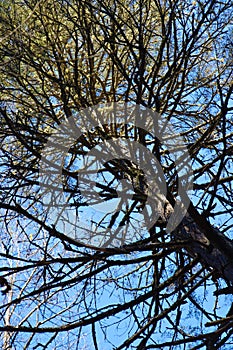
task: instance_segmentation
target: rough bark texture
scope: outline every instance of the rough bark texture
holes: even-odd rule
[[[199,256],[201,260],[204,265],[212,267],[218,271],[220,277],[224,278],[228,283],[233,283],[233,244],[231,240],[224,236],[221,232],[214,228],[210,227],[211,231],[206,234],[209,224],[208,222],[201,221],[202,225],[202,228],[197,224],[191,216],[187,213],[183,219],[181,224],[174,230],[173,234],[175,240],[186,240],[190,241],[190,245],[187,250],[190,255],[195,256]],[[191,205],[190,211],[197,217],[200,215]],[[232,255],[229,254],[232,252]]]

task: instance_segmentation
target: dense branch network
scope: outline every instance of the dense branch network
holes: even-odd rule
[[[230,1],[137,1],[22,1],[4,0],[0,6],[0,142],[0,158],[1,180],[0,184],[1,266],[0,286],[3,294],[0,309],[1,345],[3,349],[22,349],[60,347],[98,349],[105,346],[116,349],[142,349],[171,348],[184,349],[186,344],[194,349],[227,349],[232,339],[232,312],[231,301],[233,273],[232,258],[233,125],[232,118],[232,6]],[[74,142],[61,138],[64,149],[68,148],[62,167],[62,190],[67,202],[66,215],[56,216],[50,202],[46,207],[44,199],[52,192],[60,190],[55,183],[48,188],[40,186],[41,159],[51,136],[67,121],[75,120],[75,130],[81,128],[80,112],[94,105],[104,106],[112,102],[139,105],[159,114],[173,126],[172,133],[161,141],[155,134],[129,123],[118,123],[114,121],[84,130]],[[122,141],[122,155],[128,154],[123,148],[136,142],[153,155],[163,172],[163,180],[155,172],[156,186],[165,184],[166,194],[154,199],[158,209],[152,227],[146,227],[141,220],[152,214],[147,206],[150,186],[147,180],[147,166],[140,167],[132,157],[117,157],[103,161],[100,167],[92,168],[90,152],[103,152],[104,145]],[[177,152],[189,151],[194,175],[191,202],[183,219],[175,229],[168,233],[166,227],[179,196],[179,173],[172,149],[173,139],[181,135],[184,143]],[[55,177],[60,171],[55,163],[46,166]],[[92,207],[101,203],[105,205],[104,210],[95,211]],[[147,161],[147,152],[139,154],[145,165]],[[80,170],[85,164],[87,170],[84,177]],[[155,119],[154,128],[159,129]]]

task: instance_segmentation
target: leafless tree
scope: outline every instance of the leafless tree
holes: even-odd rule
[[[0,154],[1,182],[0,186],[1,262],[1,345],[3,349],[161,349],[229,349],[232,343],[233,244],[232,239],[233,134],[232,73],[232,24],[233,10],[231,1],[108,0],[104,1],[46,0],[29,1],[3,0],[0,6],[0,135],[1,143]],[[130,122],[120,123],[111,108],[111,122],[92,126],[82,117],[87,109],[98,109],[97,122],[111,103],[147,111],[153,116],[157,115],[173,127],[161,140],[158,135],[159,127],[155,118],[154,135],[148,127],[143,128]],[[146,228],[141,222],[146,218],[149,189],[146,173],[154,158],[163,173],[163,179],[157,178],[154,186],[164,185],[166,190],[161,202],[154,198],[158,210],[153,224]],[[80,164],[84,165],[94,148],[103,156],[103,146],[112,142],[122,142],[122,157],[106,158],[96,174],[90,166],[80,182]],[[66,214],[59,218],[50,202],[45,203],[58,184],[42,187],[40,177],[42,164],[45,174],[62,178],[62,190],[66,200]],[[179,198],[182,181],[182,156],[187,148],[193,173],[193,190]],[[190,202],[181,222],[169,231],[167,225],[178,200]],[[59,142],[58,151],[67,150],[60,175],[55,161],[49,164],[49,159],[59,158],[59,154],[49,154],[48,145],[54,134]],[[126,148],[136,142],[151,154],[149,161],[147,151],[141,156],[144,166],[140,167],[134,160],[133,149],[128,157]],[[172,150],[173,140],[181,138],[184,143],[174,150],[181,153],[179,162],[175,161]],[[106,206],[104,211],[98,212],[92,208],[99,201]],[[66,128],[64,135],[57,133],[65,124]],[[115,211],[110,207],[114,200],[118,203]],[[84,130],[76,139],[74,131]],[[75,225],[68,216],[75,214]],[[150,116],[145,112],[145,127]],[[48,163],[42,162],[48,155]]]

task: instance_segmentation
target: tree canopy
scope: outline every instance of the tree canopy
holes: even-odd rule
[[[3,0],[0,5],[0,204],[1,246],[0,285],[2,292],[0,329],[2,333],[0,342],[3,349],[167,349],[228,349],[232,341],[233,224],[232,209],[233,178],[232,27],[233,10],[231,1],[131,0],[78,1],[72,0]],[[176,225],[169,225],[177,207],[180,215]]]

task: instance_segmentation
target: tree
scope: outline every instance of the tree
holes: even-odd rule
[[[232,7],[230,1],[140,1],[78,1],[72,0],[26,1],[4,0],[1,5],[0,78],[1,198],[1,274],[0,283],[4,293],[1,308],[2,349],[102,348],[127,349],[186,348],[227,349],[232,341],[232,312],[231,300],[233,275],[232,256],[232,157],[233,153],[232,90]],[[183,218],[168,230],[168,224],[180,199],[186,203],[187,212],[179,210]],[[133,124],[132,110],[144,124]],[[60,200],[61,192],[65,203],[61,209],[56,201]],[[105,210],[95,210],[97,202],[102,202]],[[94,156],[103,161],[99,167],[94,161]],[[136,142],[140,158],[134,157]],[[142,225],[148,216],[150,225]],[[186,190],[180,198],[182,185]],[[153,134],[149,123],[153,121]]]

